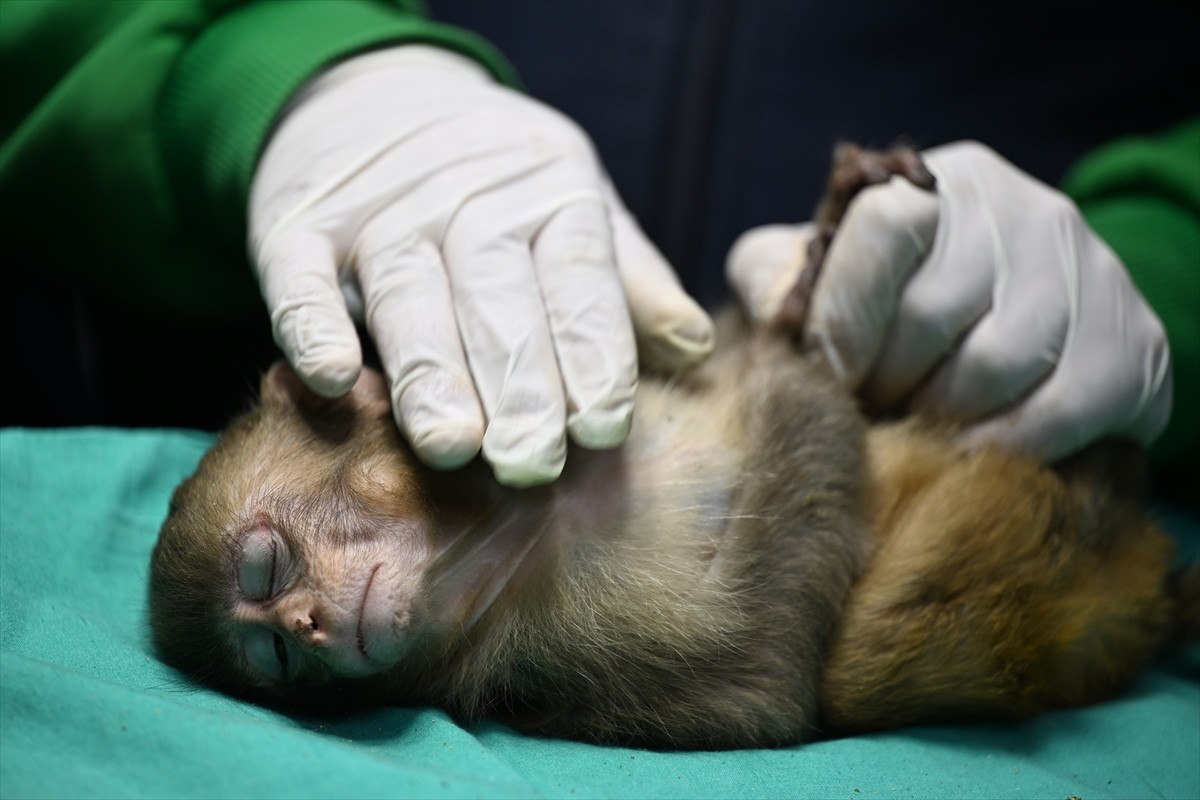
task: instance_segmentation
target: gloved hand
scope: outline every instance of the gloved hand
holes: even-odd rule
[[[396,420],[420,457],[438,468],[461,466],[481,449],[501,482],[519,487],[553,480],[565,464],[566,430],[583,447],[616,446],[629,430],[637,377],[635,329],[647,358],[675,368],[702,359],[713,346],[712,321],[687,295],[616,196],[587,137],[564,116],[493,81],[474,61],[432,47],[410,45],[363,55],[340,64],[316,79],[292,101],[259,162],[251,190],[250,221],[252,254],[278,346],[306,384],[323,396],[339,396],[351,388],[361,368],[361,349],[351,317],[364,318],[389,378]]]
[[[961,142],[927,151],[922,158],[938,181],[936,194],[920,190],[901,178],[863,190],[852,202],[834,237],[810,307],[806,340],[820,348],[842,380],[877,408],[899,407],[972,423],[965,432],[968,443],[1002,442],[1052,461],[1110,433],[1149,444],[1164,428],[1171,413],[1172,387],[1169,351],[1163,326],[1137,290],[1117,256],[1091,231],[1070,199],[1025,174],[979,143]],[[731,251],[727,266],[731,281],[756,319],[769,319],[803,268],[811,225],[759,227],[744,234]]]

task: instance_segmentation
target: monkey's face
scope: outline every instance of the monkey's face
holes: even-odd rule
[[[225,540],[229,580],[222,623],[236,665],[252,680],[271,686],[295,682],[303,672],[311,679],[327,672],[338,676],[361,677],[389,669],[400,659],[413,629],[413,605],[429,555],[428,540],[418,518],[380,519],[365,508],[338,507],[356,502],[349,497],[322,496],[322,488],[314,488],[306,501],[278,495],[264,503],[249,503],[247,521],[234,523]]]
[[[366,372],[348,397],[330,402],[309,393],[285,365],[277,364],[263,380],[262,405],[235,421],[201,463],[196,473],[177,489],[153,556],[150,598],[154,636],[165,657],[195,677],[230,689],[292,694],[341,678],[361,678],[392,671],[410,651],[475,613],[474,575],[446,580],[444,565],[454,563],[479,523],[481,504],[443,496],[400,440],[391,418],[385,384],[377,373]]]

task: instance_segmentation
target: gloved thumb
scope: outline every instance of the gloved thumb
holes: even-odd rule
[[[613,232],[616,259],[637,339],[640,359],[645,364],[657,369],[672,370],[686,368],[702,361],[713,349],[715,338],[712,319],[683,289],[667,261],[645,235],[609,184],[606,192]]]
[[[756,324],[765,324],[772,320],[795,285],[807,261],[808,246],[816,231],[815,223],[795,224],[773,224],[753,228],[741,234],[730,249],[726,262],[726,277],[742,306]]]

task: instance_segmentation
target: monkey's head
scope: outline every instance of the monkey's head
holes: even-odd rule
[[[164,659],[194,678],[237,694],[311,701],[345,681],[355,681],[357,697],[392,686],[406,670],[417,669],[480,618],[507,581],[505,547],[491,531],[495,492],[480,469],[469,469],[448,480],[419,463],[404,443],[391,419],[386,383],[378,373],[366,369],[348,396],[330,401],[308,391],[287,365],[278,362],[263,379],[260,404],[234,421],[175,494],[152,556],[149,602],[154,639]]]

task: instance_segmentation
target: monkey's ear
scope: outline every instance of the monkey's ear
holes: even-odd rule
[[[260,384],[260,400],[264,406],[280,408],[298,406],[308,401],[305,394],[312,394],[285,361],[277,359],[262,378]]]
[[[345,396],[338,398],[324,398],[308,388],[285,361],[279,360],[272,365],[261,381],[260,392],[261,401],[265,406],[281,408],[296,408],[300,410],[327,414],[345,411],[368,417],[381,417],[389,415],[391,406],[386,380],[380,372],[365,366],[353,387]]]

